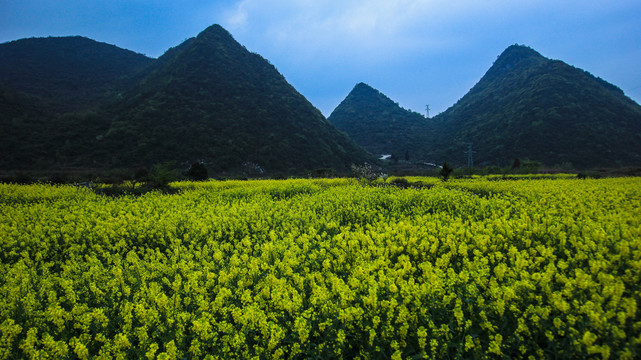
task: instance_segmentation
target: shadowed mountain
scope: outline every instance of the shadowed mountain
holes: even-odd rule
[[[425,154],[426,138],[429,132],[428,119],[417,113],[404,109],[379,91],[363,83],[359,83],[353,89],[332,113],[328,119],[334,126],[348,135],[358,144],[373,154],[379,156],[385,154],[391,154],[393,158],[409,160],[422,158]]]
[[[477,84],[456,104],[434,118],[435,135],[430,144],[428,157],[438,161],[446,160],[457,165],[466,165],[467,143],[473,143],[474,154],[477,164],[509,165],[515,158],[536,160],[548,165],[569,164],[582,168],[601,166],[633,165],[641,163],[641,107],[629,98],[617,87],[580,69],[571,66],[561,61],[547,59],[529,47],[514,45],[506,49]]]
[[[0,155],[0,167],[10,164],[23,164],[28,162],[39,163],[39,159],[49,157],[49,150],[46,143],[51,131],[50,125],[53,117],[50,110],[44,110],[55,108],[53,104],[48,104],[38,98],[0,86]],[[31,144],[27,152],[25,144]]]
[[[127,59],[112,57],[123,61],[106,68],[92,55],[87,55],[84,62],[78,63],[77,58],[85,58],[85,47],[74,48],[70,43],[96,46],[96,52],[107,51],[100,43],[79,37],[58,39],[63,46],[63,51],[51,44],[54,38],[44,40],[50,53],[66,53],[56,60],[59,64],[42,70],[37,59],[44,64],[49,56],[28,39],[7,44],[27,44],[19,52],[31,65],[17,72],[22,75],[3,78],[0,108],[25,109],[4,117],[2,127],[10,130],[0,138],[23,137],[35,128],[40,129],[36,141],[24,140],[12,151],[21,153],[21,157],[11,156],[0,161],[0,169],[61,167],[132,168],[164,162],[183,164],[202,161],[215,171],[237,170],[247,163],[256,164],[268,171],[292,172],[320,168],[348,169],[350,164],[363,162],[371,158],[368,154],[330,124],[319,111],[289,84],[273,65],[259,55],[249,52],[221,27],[215,25],[172,49],[156,60],[137,55]],[[5,64],[3,58],[1,68],[15,68],[13,60]],[[68,107],[67,98],[82,98]],[[89,75],[93,70],[99,73],[104,70],[106,74]],[[34,85],[22,85],[18,78]]]
[[[154,62],[154,59],[104,43],[78,36],[67,37],[29,38],[0,44],[0,83],[8,88],[55,102],[69,110],[93,104],[107,97],[116,95],[131,85],[134,80],[133,76]]]
[[[218,25],[214,25],[161,57],[154,71],[128,93],[116,109],[115,118],[103,140],[111,148],[127,145],[129,152],[119,154],[117,162],[131,165],[149,163],[157,159],[184,161],[204,160],[214,168],[224,170],[239,166],[248,160],[270,170],[296,170],[329,167],[345,169],[352,163],[364,162],[367,158],[366,153],[333,127],[320,112],[289,84],[273,65],[259,55],[250,52],[234,40],[228,32]]]
[[[629,98],[617,87],[580,69],[571,66],[561,61],[547,59],[529,47],[514,45],[506,49],[482,78],[463,98],[444,112],[428,120],[421,120],[421,116],[403,109],[379,92],[360,83],[335,110],[329,118],[337,127],[348,134],[358,143],[375,154],[391,153],[399,157],[408,148],[411,159],[439,163],[448,162],[456,166],[466,166],[468,158],[466,153],[471,142],[476,165],[490,165],[509,166],[516,158],[537,161],[550,166],[571,165],[577,168],[612,167],[641,164],[641,107]]]

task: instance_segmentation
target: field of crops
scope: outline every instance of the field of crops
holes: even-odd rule
[[[28,358],[177,359],[331,359],[456,359],[558,358],[563,359],[639,359],[641,350],[641,179],[635,178],[591,180],[567,179],[520,180],[474,179],[443,182],[424,178],[424,187],[369,186],[354,180],[216,181],[201,183],[176,183],[179,194],[150,193],[140,196],[109,197],[80,187],[40,185],[0,185],[0,359]]]

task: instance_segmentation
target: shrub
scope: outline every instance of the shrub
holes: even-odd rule
[[[392,185],[403,188],[406,188],[410,186],[410,184],[407,179],[403,178],[396,178],[391,181],[391,183]]]
[[[454,169],[446,162],[445,161],[439,173],[443,181],[447,181],[449,178]]]
[[[153,166],[149,174],[149,181],[150,185],[156,188],[162,188],[167,187],[170,182],[178,180],[177,174],[172,165],[168,163],[164,163],[162,164],[158,164]]]
[[[192,164],[187,173],[188,178],[193,181],[204,181],[208,179],[208,171],[204,164],[200,162],[195,162],[197,163]]]
[[[369,163],[365,163],[361,165],[357,165],[353,164],[351,166],[352,173],[354,177],[360,180],[373,181],[384,175],[379,172],[375,171]]]

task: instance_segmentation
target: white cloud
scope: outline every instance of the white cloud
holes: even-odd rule
[[[453,13],[457,8],[445,7],[445,1],[374,0],[368,1],[347,0],[339,2],[327,0],[315,1],[276,0],[267,2],[258,0],[242,0],[227,16],[223,25],[227,27],[234,33],[245,33],[260,34],[261,41],[267,41],[276,46],[283,47],[295,47],[309,56],[334,54],[346,52],[376,55],[385,54],[392,57],[395,52],[418,46],[445,46],[449,39],[445,38],[441,27],[450,15],[443,17],[443,9]],[[417,28],[424,31],[416,33]]]
[[[641,14],[639,0],[602,1],[552,0],[346,0],[241,0],[228,7],[223,16],[216,17],[242,44],[271,60],[295,86],[315,102],[314,95],[320,89],[347,88],[357,81],[370,82],[384,92],[415,93],[424,98],[434,98],[448,91],[462,96],[480,77],[499,53],[512,43],[529,44],[544,55],[578,64],[584,59],[594,58],[596,53],[613,54],[609,47],[617,39],[616,29],[605,34],[608,26]],[[440,111],[454,102],[456,98],[443,101]],[[425,106],[405,102],[398,100],[415,109]],[[418,89],[409,84],[428,84]],[[323,105],[325,113],[329,106]]]
[[[387,62],[419,54],[446,52],[472,45],[480,39],[497,32],[518,32],[520,24],[543,13],[567,12],[570,7],[565,1],[545,1],[523,0],[519,1],[491,0],[480,1],[474,0],[310,0],[242,0],[227,12],[221,23],[242,40],[247,40],[247,46],[263,51],[268,45],[275,52],[285,53],[294,52],[303,62],[320,56],[340,59],[357,56],[361,62]]]

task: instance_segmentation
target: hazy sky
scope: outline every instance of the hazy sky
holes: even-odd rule
[[[243,45],[266,58],[275,65],[291,84],[327,116],[358,82],[365,82],[381,91],[405,108],[424,113],[426,104],[430,104],[432,116],[450,107],[475,84],[505,48],[514,43],[528,45],[547,57],[561,60],[586,70],[618,86],[637,102],[641,102],[641,0],[503,0],[368,0],[233,0],[211,1],[183,0],[0,0],[0,42],[29,37],[80,35],[155,57],[215,23],[222,25]]]

